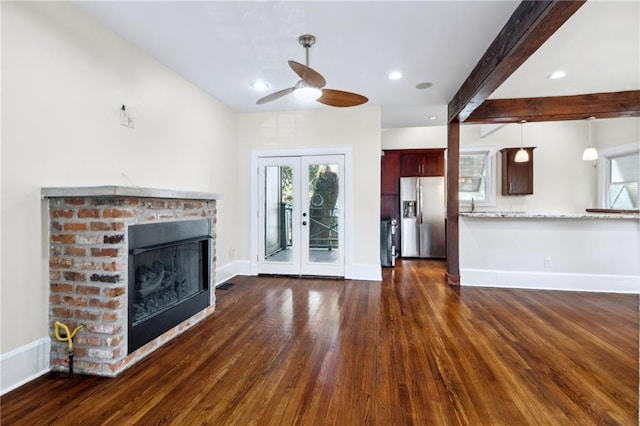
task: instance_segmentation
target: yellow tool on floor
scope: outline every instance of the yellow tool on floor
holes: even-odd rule
[[[68,342],[69,371],[69,378],[73,377],[73,339],[76,334],[80,329],[84,328],[83,324],[78,325],[71,333],[69,327],[65,324],[59,321],[56,321],[54,330],[57,341],[64,341]],[[63,329],[61,334],[60,329]]]

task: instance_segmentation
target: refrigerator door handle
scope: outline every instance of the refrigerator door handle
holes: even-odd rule
[[[417,210],[417,214],[419,219],[418,222],[421,226],[423,222],[423,208],[422,201],[423,203],[422,190],[422,185],[419,178],[418,178],[417,183],[417,205],[418,203]]]

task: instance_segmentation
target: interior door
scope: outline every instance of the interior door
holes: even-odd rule
[[[260,158],[259,163],[259,228],[258,273],[325,276],[344,276],[344,157],[340,155],[326,156],[282,157]]]

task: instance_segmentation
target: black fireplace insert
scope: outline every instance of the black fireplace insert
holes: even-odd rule
[[[190,220],[136,225],[129,226],[128,337],[128,354],[209,306],[210,302],[211,256],[211,223],[209,219]]]

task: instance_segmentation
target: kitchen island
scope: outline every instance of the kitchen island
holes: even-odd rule
[[[640,215],[636,213],[591,213],[551,214],[507,211],[460,212],[460,272],[462,285],[606,292],[640,293]]]

